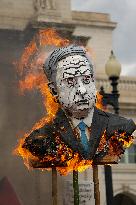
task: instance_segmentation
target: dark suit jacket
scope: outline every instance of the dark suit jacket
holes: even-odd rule
[[[82,159],[92,160],[98,164],[101,164],[102,159],[108,154],[108,142],[113,135],[115,135],[115,131],[121,132],[126,132],[126,136],[131,136],[132,132],[136,129],[136,126],[133,121],[119,116],[114,114],[108,113],[98,109],[95,106],[92,122],[89,144],[89,149],[87,153],[80,142],[80,138],[77,135],[72,128],[70,120],[62,109],[59,109],[55,119],[50,123],[39,129],[34,131],[25,139],[25,143],[23,144],[23,148],[29,150],[34,156],[38,157],[39,161],[29,163],[34,167],[51,167],[56,166],[58,167],[65,166],[65,162],[71,158],[72,158],[74,153],[78,153]],[[98,151],[99,144],[100,146],[102,136],[105,131],[107,150],[105,147],[102,151]],[[61,160],[61,154],[59,151],[60,145],[65,148],[61,150],[65,155],[65,160]],[[121,150],[120,141],[119,143],[120,148]],[[70,154],[66,153],[70,151]]]

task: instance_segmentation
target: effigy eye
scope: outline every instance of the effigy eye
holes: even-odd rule
[[[70,77],[66,79],[66,80],[69,86],[70,85],[75,85],[76,81],[74,77]]]
[[[89,84],[91,80],[91,76],[90,75],[86,75],[85,77],[84,75],[83,82],[85,84]]]

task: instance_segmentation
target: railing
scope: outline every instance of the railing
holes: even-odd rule
[[[121,79],[119,81],[119,90],[121,91],[125,91],[123,90],[127,91],[136,92],[136,83],[136,78],[125,77],[121,77]],[[109,80],[106,78],[97,78],[96,76],[96,86],[98,90],[99,90],[101,86],[103,86],[106,92],[107,91],[111,90],[111,88]],[[135,92],[135,97],[136,95],[136,94]]]

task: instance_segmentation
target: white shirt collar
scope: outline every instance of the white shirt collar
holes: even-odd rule
[[[92,121],[94,110],[93,108],[88,114],[89,115],[85,118],[81,120],[80,120],[76,118],[71,118],[71,120],[73,124],[74,128],[77,127],[78,124],[82,121],[89,127],[91,127]]]

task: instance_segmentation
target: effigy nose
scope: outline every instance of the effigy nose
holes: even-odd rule
[[[82,95],[84,95],[87,91],[85,86],[84,86],[82,82],[81,81],[78,85],[78,93]]]

